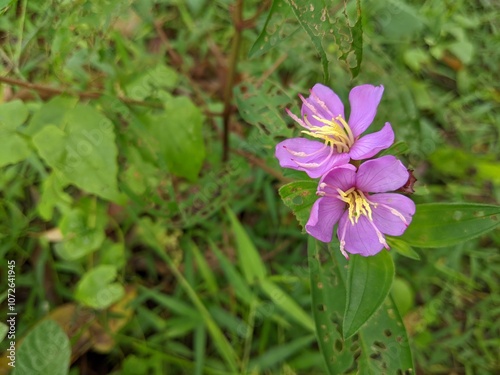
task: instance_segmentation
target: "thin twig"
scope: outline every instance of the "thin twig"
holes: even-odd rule
[[[22,87],[36,91],[36,92],[50,96],[65,94],[78,97],[81,99],[98,99],[106,93],[93,91],[95,92],[84,91],[82,92],[54,87],[38,84],[27,82],[12,78],[6,77],[0,77],[0,81],[9,85]],[[153,108],[163,108],[162,103],[148,102],[142,101],[120,96],[116,97],[125,104],[143,106]]]

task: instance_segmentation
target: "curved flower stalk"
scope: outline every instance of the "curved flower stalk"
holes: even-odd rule
[[[348,164],[334,168],[324,176],[320,181],[317,194],[320,198],[313,205],[309,219],[306,225],[306,231],[311,235],[321,241],[328,242],[332,241],[333,227],[338,224],[337,233],[340,243],[340,250],[347,259],[348,253],[366,256],[375,255],[384,248],[389,249],[384,235],[401,236],[410,223],[415,212],[415,205],[411,199],[400,194],[386,192],[394,191],[403,186],[408,180],[409,173],[402,163],[393,156],[388,155],[362,163],[357,170],[353,165]]]
[[[394,134],[391,126],[388,122],[380,131],[360,137],[373,121],[384,90],[383,86],[363,85],[355,87],[350,91],[349,98],[351,111],[349,121],[345,120],[343,104],[337,95],[329,88],[321,84],[316,84],[312,89],[309,98],[300,97],[303,103],[301,111],[302,118],[297,117],[287,109],[288,114],[300,125],[305,128],[302,132],[316,139],[297,138],[287,139],[276,146],[276,155],[282,167],[304,171],[312,178],[319,178],[334,167],[348,163],[350,159],[359,160],[371,158],[380,151],[389,147],[394,142]]]

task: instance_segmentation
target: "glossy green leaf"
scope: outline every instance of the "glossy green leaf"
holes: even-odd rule
[[[267,271],[258,251],[243,227],[234,214],[230,209],[227,209],[227,214],[230,220],[236,241],[236,247],[238,256],[239,264],[247,283],[251,284],[266,277]]]
[[[494,229],[500,224],[500,206],[481,204],[457,203],[432,203],[417,205],[416,212],[410,225],[401,238],[412,246],[425,247],[442,247],[449,246],[474,238]]]
[[[314,322],[309,314],[304,311],[297,302],[284,291],[271,281],[264,279],[259,282],[262,289],[271,299],[277,308],[294,320],[296,323],[301,325],[309,331],[314,332],[315,328]]]
[[[117,275],[117,268],[111,265],[100,265],[84,274],[82,278],[77,285],[75,293],[75,299],[85,305],[95,309],[104,309],[121,299],[124,295],[125,291],[122,285],[114,281]]]
[[[279,189],[279,193],[285,205],[291,209],[302,227],[304,228],[309,218],[312,206],[318,198],[316,194],[318,183],[317,181],[306,180],[300,181],[292,182],[283,186]]]
[[[393,260],[391,255],[387,251],[383,250],[376,255],[367,257],[355,254],[350,257],[347,284],[347,299],[343,325],[343,334],[346,339],[355,334],[370,318],[379,308],[387,296],[391,288],[395,272]]]
[[[249,58],[257,57],[265,53],[276,46],[300,28],[290,22],[291,12],[290,8],[285,0],[273,0],[271,7],[262,30],[257,39],[249,50]]]
[[[121,197],[117,187],[117,156],[118,152],[115,143],[113,124],[104,116],[88,105],[77,105],[75,108],[68,110],[60,123],[44,126],[33,138],[33,142],[40,155],[55,172],[71,183],[88,192],[109,200],[120,201]]]
[[[10,164],[17,163],[25,159],[33,152],[29,146],[27,138],[21,135],[16,129],[25,122],[28,116],[28,110],[25,104],[19,100],[15,100],[11,102],[0,104],[0,167]]]
[[[21,343],[16,354],[15,368],[12,375],[66,375],[69,371],[71,351],[71,345],[66,334],[60,326],[53,320],[47,319],[36,325],[26,336]]]

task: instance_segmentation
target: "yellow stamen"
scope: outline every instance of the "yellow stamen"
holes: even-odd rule
[[[346,121],[340,115],[330,120],[325,119],[315,115],[312,115],[314,119],[326,125],[324,126],[315,126],[311,124],[307,117],[304,117],[304,121],[308,130],[301,132],[316,138],[323,139],[326,145],[328,145],[332,148],[336,148],[337,152],[341,153],[345,153],[349,152],[350,148],[354,143],[354,137],[352,131]]]
[[[373,220],[372,215],[372,210],[371,206],[377,207],[377,204],[370,201],[368,199],[363,192],[353,187],[345,191],[345,192],[337,188],[337,192],[339,193],[339,199],[345,202],[348,206],[348,213],[349,219],[353,225],[358,222],[359,218],[362,216],[366,216],[371,221]]]

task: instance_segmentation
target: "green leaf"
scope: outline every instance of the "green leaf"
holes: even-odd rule
[[[216,278],[213,271],[210,267],[204,255],[200,251],[199,249],[193,241],[189,241],[187,247],[193,254],[200,273],[205,282],[207,289],[212,295],[216,295],[219,291],[217,283]]]
[[[78,102],[78,98],[72,97],[68,97],[56,96],[41,106],[33,115],[26,129],[26,134],[33,136],[48,125],[52,125],[61,126],[63,123],[67,112],[75,107]]]
[[[31,152],[27,139],[17,132],[17,128],[25,122],[29,114],[27,107],[21,100],[15,100],[1,105],[0,106],[0,167],[10,164],[18,163],[30,156]]]
[[[363,50],[363,36],[360,0],[357,0],[357,17],[354,26],[351,26],[347,12],[346,5],[344,2],[344,10],[341,17],[337,17],[330,14],[331,3],[324,0],[317,0],[299,1],[290,1],[289,4],[299,23],[310,38],[321,59],[325,83],[329,82],[328,58],[326,52],[328,46],[332,43],[336,44],[340,53],[339,59],[347,63],[354,79],[359,73]],[[352,65],[350,56],[354,54],[355,66],[350,66]]]
[[[52,219],[53,211],[55,207],[63,207],[61,208],[66,209],[72,204],[72,197],[63,191],[63,190],[67,183],[60,178],[62,176],[52,173],[42,182],[41,196],[37,208],[38,212],[43,219],[47,221]]]
[[[26,336],[20,345],[17,352],[16,365],[12,375],[66,375],[69,371],[71,351],[71,346],[68,337],[61,327],[52,320],[48,319],[41,322],[32,329]]]
[[[289,4],[300,25],[310,38],[316,50],[320,56],[320,58],[323,70],[324,80],[325,83],[329,81],[328,59],[322,43],[323,39],[327,33],[330,34],[331,24],[329,17],[328,10],[324,0],[310,0],[308,1],[290,1]]]
[[[409,282],[402,278],[395,277],[391,291],[391,297],[396,305],[401,316],[405,316],[415,305],[415,294]]]
[[[353,67],[350,65],[348,66],[354,79],[359,73],[361,68],[361,64],[363,55],[363,33],[362,22],[361,1],[357,0],[357,19],[355,23],[351,28],[352,41],[348,50],[344,51],[340,59],[347,62],[350,54],[352,53],[354,54],[356,63]],[[345,18],[348,24],[348,17],[346,14]]]
[[[176,86],[178,79],[178,75],[175,70],[163,64],[160,64],[152,68],[148,68],[145,73],[140,76],[126,86],[126,92],[129,97],[136,100],[143,100],[150,96],[155,96],[158,90],[170,90]]]
[[[344,340],[341,333],[341,325],[343,320],[346,303],[346,286],[352,262],[346,260],[340,252],[338,240],[334,240],[328,246],[310,237],[308,243],[308,251],[312,293],[313,311],[317,329],[318,343],[321,349],[329,375],[335,375],[344,373],[348,371],[355,373],[352,369],[353,363],[357,360],[359,374],[395,374],[413,368],[412,358],[405,329],[399,314],[390,297],[386,298],[385,302],[365,325],[359,329],[358,334]]]
[[[213,242],[209,240],[210,246],[216,257],[226,277],[229,282],[229,285],[233,288],[237,298],[241,301],[245,303],[250,306],[256,299],[255,295],[254,295],[249,287],[246,283],[242,276],[229,260],[218,248]]]
[[[360,354],[358,366],[359,374],[370,374],[374,375],[385,374],[409,374],[414,373],[415,369],[408,337],[401,317],[390,295],[385,301],[381,308],[377,311],[367,324],[359,330],[359,336]]]
[[[390,147],[388,149],[384,150],[379,153],[379,157],[381,156],[388,155],[392,155],[396,156],[408,154],[409,150],[409,147],[407,143],[403,141],[400,141],[395,143]]]
[[[262,289],[271,299],[276,306],[284,313],[308,330],[314,333],[315,329],[314,322],[308,313],[305,312],[296,301],[274,283],[266,279],[260,280],[260,285]]]
[[[14,130],[25,122],[29,114],[28,110],[26,106],[21,100],[15,100],[10,102],[4,103],[0,105],[0,125],[2,129],[7,129]]]
[[[58,225],[64,237],[64,241],[58,244],[55,249],[57,254],[62,258],[66,260],[76,260],[98,249],[105,239],[105,233],[104,231],[107,220],[106,211],[104,206],[97,203],[95,199],[86,198],[81,201],[78,206],[65,212],[61,220]]]
[[[345,270],[348,261],[341,256],[340,258],[330,257],[329,251],[326,244],[316,240],[309,235],[308,244],[309,271],[311,283],[312,309],[316,327],[318,342],[328,374],[333,375],[345,373],[354,364],[354,354],[350,350],[354,341],[350,339],[344,340],[342,336],[342,322],[346,301]]]
[[[111,265],[100,265],[84,274],[82,278],[77,285],[75,293],[75,299],[85,305],[95,309],[104,309],[121,299],[124,295],[125,291],[122,285],[118,283],[113,283],[117,275],[117,268]]]
[[[290,342],[273,347],[267,349],[265,353],[258,357],[250,361],[248,373],[262,373],[263,370],[267,370],[277,365],[301,350],[306,350],[314,339],[314,335],[309,335],[307,336],[298,338]]]
[[[61,124],[55,125],[47,125],[33,137],[33,142],[40,155],[51,168],[69,182],[88,192],[109,200],[118,201],[122,199],[117,188],[117,150],[114,140],[113,124],[105,117],[90,106],[78,105],[76,107],[67,111]]]
[[[355,254],[351,256],[349,264],[347,284],[347,299],[343,325],[343,334],[346,339],[353,336],[370,318],[379,308],[382,304],[390,291],[395,272],[392,256],[388,252],[383,250],[376,255],[367,257]]]
[[[292,182],[283,186],[279,189],[279,193],[285,205],[291,209],[302,227],[304,228],[309,218],[312,206],[317,199],[316,193],[318,185],[317,181],[306,180],[300,181]]]
[[[247,283],[250,284],[254,283],[255,281],[259,281],[265,278],[267,274],[267,271],[258,251],[255,247],[253,243],[241,224],[232,211],[228,207],[227,213],[231,223],[233,232],[235,236],[237,253],[238,253],[239,264]]]
[[[265,53],[296,32],[300,28],[290,23],[291,8],[290,8],[285,0],[273,0],[271,7],[262,30],[257,39],[252,46],[248,55],[249,58],[257,57]]]
[[[408,258],[416,260],[420,260],[420,255],[406,242],[398,238],[387,236],[386,237],[387,242],[391,249]]]
[[[282,108],[291,103],[291,98],[284,93],[280,88],[267,81],[261,87],[257,87],[250,82],[237,86],[234,91],[235,99],[239,113],[246,122],[255,126],[259,129],[259,143],[263,143],[262,141],[267,140],[274,145],[277,137],[291,138],[293,135],[293,130],[288,127],[283,115]]]
[[[500,223],[500,206],[481,204],[457,203],[431,203],[417,205],[416,212],[410,225],[401,238],[412,246],[423,247],[441,247],[450,246],[476,237],[486,233],[496,228]]]
[[[163,114],[159,116],[151,116],[149,126],[149,142],[160,156],[159,166],[166,165],[170,172],[178,176],[186,178],[191,181],[196,180],[203,164],[205,157],[205,148],[202,133],[203,116],[199,108],[194,105],[188,97],[177,97],[171,99],[166,102]]]

